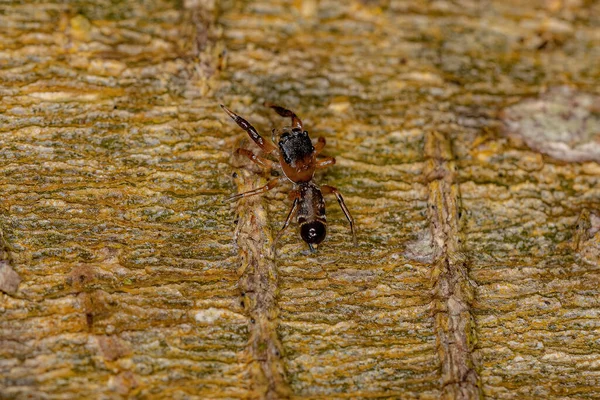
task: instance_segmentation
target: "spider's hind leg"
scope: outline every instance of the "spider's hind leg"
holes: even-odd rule
[[[283,226],[279,231],[275,238],[272,247],[274,254],[276,249],[276,245],[278,241],[283,234],[285,230],[288,226],[291,220],[296,214],[298,209],[299,199],[299,192],[295,190],[290,193],[290,197],[294,199],[292,206],[287,216]]]
[[[356,234],[354,220],[350,213],[349,209],[347,207],[341,194],[338,189],[332,186],[326,185],[322,185],[321,188],[323,194],[333,193],[336,197],[341,208],[345,216],[349,222],[352,235],[353,239],[353,243],[356,247],[357,243]]]

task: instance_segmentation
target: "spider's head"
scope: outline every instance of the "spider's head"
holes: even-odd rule
[[[287,164],[294,164],[298,161],[304,160],[312,155],[314,151],[314,147],[310,139],[307,131],[303,131],[299,129],[296,128],[284,131],[280,136],[278,144],[281,154]]]

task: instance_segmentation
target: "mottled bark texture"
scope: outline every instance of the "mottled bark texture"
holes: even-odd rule
[[[0,379],[0,398],[281,399],[285,398],[504,399],[600,399],[600,116],[600,2],[583,0],[481,1],[346,1],[315,0],[227,1],[194,0],[9,2],[0,3]],[[288,186],[232,205],[220,201],[232,194],[261,185],[273,177],[232,152],[240,145],[258,153],[258,149],[218,106],[221,102],[249,120],[264,135],[290,122],[262,106],[266,100],[295,110],[312,136],[327,138],[324,155],[337,157],[337,165],[316,174],[316,181],[339,187],[358,225],[358,246],[353,246],[346,221],[334,198],[327,198],[328,238],[312,255],[292,224],[273,253],[271,243],[289,211]]]

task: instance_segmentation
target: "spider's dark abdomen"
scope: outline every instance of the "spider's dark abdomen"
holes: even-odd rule
[[[326,235],[326,224],[320,221],[316,220],[311,222],[308,222],[301,226],[301,236],[304,241],[309,244],[319,244],[325,239]]]
[[[307,132],[296,129],[281,135],[278,145],[282,156],[285,162],[290,165],[294,165],[298,161],[303,161],[309,157],[314,153],[314,148]]]
[[[313,244],[318,244],[323,241],[326,235],[326,223],[325,204],[321,190],[316,184],[310,182],[299,185],[300,199],[297,215],[297,219],[301,229],[301,236],[306,243]]]

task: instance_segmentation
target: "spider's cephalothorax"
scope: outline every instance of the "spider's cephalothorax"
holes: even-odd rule
[[[299,129],[284,132],[280,137],[278,144],[280,156],[282,161],[281,166],[284,173],[292,182],[298,183],[311,181],[314,174],[316,157],[315,154],[315,149],[308,135],[308,131],[303,131]]]
[[[275,105],[270,105],[279,115],[291,118],[292,126],[283,130],[279,137],[277,146],[267,141],[257,132],[255,128],[244,119],[221,105],[224,110],[250,137],[266,154],[276,156],[280,162],[275,162],[266,158],[259,156],[248,150],[239,148],[236,152],[245,156],[262,167],[282,169],[284,176],[272,180],[263,187],[230,197],[229,201],[263,193],[275,187],[286,178],[293,183],[294,187],[290,194],[293,201],[292,207],[282,228],[276,238],[275,243],[288,225],[291,219],[296,216],[299,224],[301,237],[308,245],[311,251],[315,251],[315,246],[322,242],[326,236],[326,222],[324,194],[334,193],[346,217],[349,221],[354,243],[356,244],[356,237],[353,219],[345,204],[342,196],[336,188],[328,185],[319,186],[312,181],[315,170],[325,168],[335,164],[335,158],[329,157],[317,160],[317,157],[325,146],[325,139],[320,136],[314,146],[306,130],[304,130],[301,120],[291,111]]]
[[[314,147],[308,135],[307,131],[293,130],[290,132],[285,132],[280,136],[278,145],[281,154],[286,164],[293,166],[299,161],[308,162],[312,161],[314,154]]]

